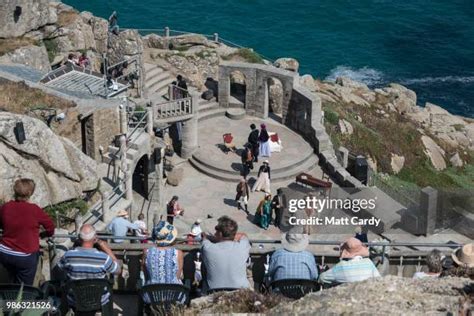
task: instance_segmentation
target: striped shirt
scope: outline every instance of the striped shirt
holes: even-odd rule
[[[31,254],[18,251],[13,250],[10,248],[2,244],[0,244],[0,252],[4,253],[9,255],[22,257],[26,257],[30,255],[32,255]]]
[[[342,283],[347,283],[361,281],[371,278],[376,277],[380,277],[380,274],[377,269],[373,263],[369,258],[365,258],[358,256],[350,260],[342,260],[330,269],[322,273],[321,274],[319,279],[321,283],[333,283],[337,284]]]
[[[291,252],[284,249],[280,249],[275,251],[271,258],[269,266],[268,275],[271,281],[274,281],[286,279],[302,279],[313,280],[317,279],[318,275],[316,263],[314,255],[307,251],[295,252]]]
[[[58,266],[66,272],[68,278],[72,280],[103,278],[106,278],[107,273],[114,273],[118,271],[119,267],[118,263],[112,260],[112,259],[109,255],[94,248],[85,248],[79,247],[72,250],[67,251],[58,263]],[[102,302],[103,304],[107,303],[110,295],[109,293],[105,293],[102,297]],[[69,302],[73,304],[72,296],[68,295]]]

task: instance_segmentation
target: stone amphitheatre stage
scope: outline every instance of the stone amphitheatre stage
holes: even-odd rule
[[[240,154],[250,132],[250,125],[253,123],[259,127],[261,123],[266,123],[268,131],[277,133],[282,142],[282,152],[273,152],[271,157],[267,158],[259,158],[259,162],[251,172],[249,177],[254,179],[263,160],[268,159],[272,168],[271,172],[272,182],[279,182],[292,179],[300,172],[308,172],[315,168],[318,164],[318,158],[314,153],[313,148],[299,135],[285,126],[270,118],[265,120],[248,116],[240,120],[234,120],[223,116],[200,121],[199,126],[199,149],[194,153],[190,162],[197,170],[206,175],[222,181],[237,183],[241,176],[241,161]],[[223,150],[223,133],[231,133],[234,138],[234,143],[238,149],[236,153],[230,152],[226,155]]]

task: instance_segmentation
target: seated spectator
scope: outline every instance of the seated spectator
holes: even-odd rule
[[[268,277],[270,282],[286,279],[299,279],[316,280],[318,277],[316,262],[315,258],[313,254],[305,250],[310,242],[307,234],[296,234],[288,232],[282,236],[282,243],[283,249],[279,249],[273,253],[269,264]]]
[[[79,66],[79,60],[75,54],[71,53],[68,56],[68,58],[65,63],[67,65]]]
[[[462,277],[469,278],[474,281],[474,243],[464,245],[462,248],[455,250],[451,256],[446,258],[447,259],[442,261],[451,261],[448,259],[452,259],[451,265],[450,263],[443,267],[446,269],[441,273],[441,277],[445,277],[449,276],[456,277]]]
[[[177,196],[173,196],[169,203],[167,205],[167,219],[168,223],[173,224],[175,216],[184,215],[184,209],[180,206],[179,201],[178,203],[179,197]]]
[[[218,219],[218,223],[215,229],[216,231],[214,235],[206,235],[202,245],[203,262],[207,272],[207,284],[209,289],[230,288],[249,288],[250,285],[247,276],[246,268],[251,246],[249,240],[245,234],[237,232],[238,226],[236,222],[227,216],[223,216]]]
[[[188,242],[191,244],[195,244],[193,243],[198,242],[202,241],[202,236],[201,219],[197,219],[191,227],[191,229],[188,235]]]
[[[90,60],[87,56],[86,52],[83,52],[79,58],[79,66],[83,67],[84,68],[89,68],[90,66]]]
[[[0,207],[0,226],[3,230],[3,235],[0,241],[0,262],[5,268],[16,283],[23,283],[27,285],[32,285],[34,280],[38,263],[39,253],[39,237],[48,237],[54,235],[54,224],[50,217],[37,205],[29,202],[30,197],[32,196],[35,190],[35,184],[33,180],[29,179],[20,179],[15,181],[13,189],[14,193],[14,200],[8,202]],[[44,232],[39,233],[39,226],[44,227]]]
[[[112,233],[113,236],[117,236],[119,237],[126,236],[127,233],[129,229],[133,230],[137,230],[141,228],[137,225],[131,223],[128,219],[128,212],[124,210],[122,210],[118,212],[116,217],[111,221],[107,227],[107,230]],[[125,240],[121,239],[113,239],[114,244],[115,243],[121,243]]]
[[[322,273],[321,274],[319,279],[320,283],[331,284],[347,283],[361,281],[375,277],[380,277],[380,274],[375,266],[369,257],[369,253],[368,248],[363,245],[361,241],[351,236],[341,247],[340,262],[335,265],[330,269]]]
[[[97,238],[96,231],[94,227],[90,224],[86,224],[81,227],[79,232],[80,242],[80,246],[66,252],[58,263],[58,267],[62,269],[66,274],[68,279],[73,280],[89,279],[106,278],[108,273],[119,274],[120,270],[119,262],[106,242]],[[104,293],[102,297],[103,306],[109,302],[110,293]],[[68,294],[68,301],[70,305],[74,306],[74,298]]]
[[[438,250],[434,249],[427,255],[426,260],[426,264],[428,268],[428,272],[416,272],[412,278],[417,279],[429,277],[439,277],[442,271],[442,261],[443,257],[442,253]]]
[[[152,237],[156,246],[144,250],[143,255],[142,266],[145,276],[146,284],[182,284],[181,280],[183,272],[183,252],[173,247],[173,244],[177,236],[177,229],[172,225],[164,221],[160,221],[153,229]]]
[[[133,224],[138,226],[139,228],[136,230],[135,231],[136,236],[139,237],[147,238],[148,236],[148,232],[146,223],[144,221],[144,214],[142,213],[140,213],[137,219]],[[142,242],[140,243],[145,243],[148,241],[145,239],[140,241]]]

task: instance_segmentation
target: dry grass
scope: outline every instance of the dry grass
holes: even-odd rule
[[[29,110],[41,108],[45,109],[47,108],[62,109],[62,110],[76,106],[74,102],[63,99],[46,93],[39,89],[29,87],[23,82],[14,82],[3,80],[5,81],[0,81],[0,110],[21,114],[26,114]]]
[[[76,19],[79,15],[76,11],[63,11],[58,14],[58,19],[56,24],[60,27],[63,27],[72,24]]]
[[[212,296],[212,302],[209,302],[208,306],[197,309],[189,309],[175,313],[174,315],[194,315],[202,313],[205,314],[221,314],[240,313],[263,314],[269,312],[274,307],[281,303],[290,302],[291,300],[280,295],[271,294],[267,295],[261,294],[248,289],[245,289],[236,291],[219,293]]]
[[[0,40],[0,56],[1,56],[22,47],[30,45],[37,45],[36,41],[30,38],[18,37],[17,38],[1,39]]]

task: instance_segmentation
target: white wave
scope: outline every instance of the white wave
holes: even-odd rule
[[[474,83],[474,76],[447,76],[443,77],[428,77],[422,78],[406,79],[401,81],[401,84],[410,85],[412,84],[427,85],[435,83]]]
[[[331,70],[330,74],[324,79],[330,81],[335,81],[337,77],[347,77],[358,82],[364,83],[370,86],[379,84],[383,83],[383,79],[384,77],[383,73],[375,69],[370,68],[366,67],[355,69],[351,67],[341,65]]]

